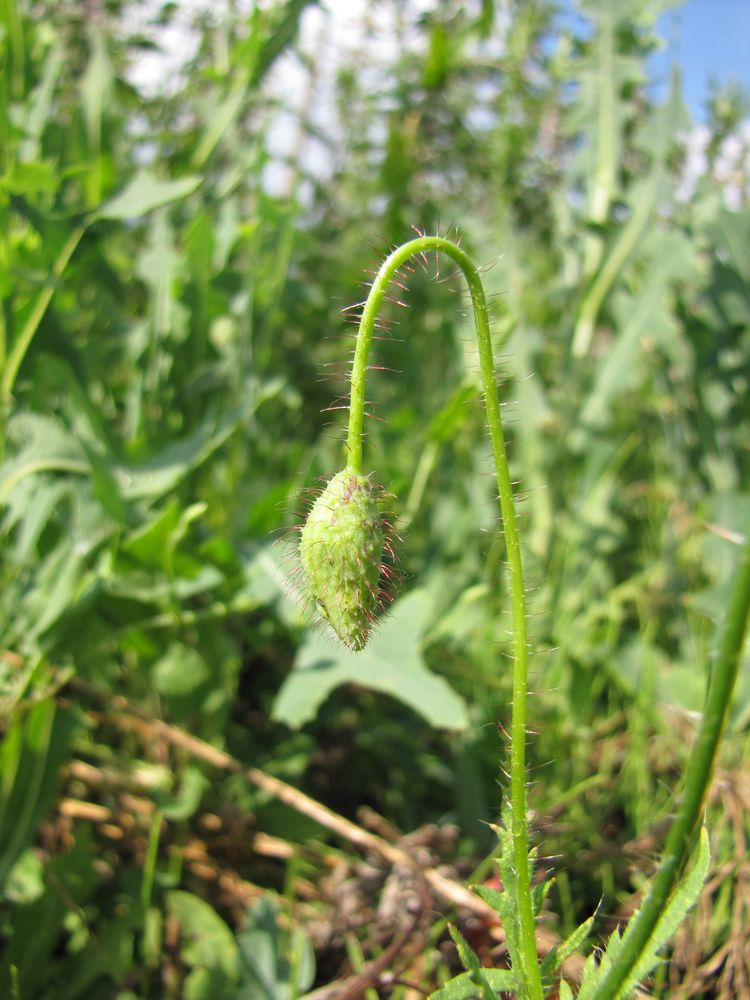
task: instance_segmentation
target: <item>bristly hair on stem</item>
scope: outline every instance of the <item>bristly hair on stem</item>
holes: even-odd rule
[[[544,990],[535,937],[535,918],[538,911],[531,888],[527,824],[525,743],[528,690],[527,612],[515,498],[507,460],[490,334],[487,304],[479,271],[461,247],[442,237],[421,235],[389,253],[376,275],[362,309],[351,370],[345,467],[333,477],[315,502],[301,533],[300,555],[308,586],[319,610],[342,640],[355,650],[363,648],[382,600],[385,553],[391,553],[377,491],[363,471],[365,384],[370,349],[378,323],[378,310],[387,296],[388,286],[413,257],[426,268],[428,252],[447,254],[464,275],[470,295],[476,331],[487,421],[495,467],[500,517],[504,528],[512,610],[513,691],[510,739],[509,807],[505,813],[502,857],[508,884],[513,883],[512,900],[502,900],[510,907],[503,919],[507,934],[513,933],[512,971],[499,988],[512,991],[521,1000],[543,1000]],[[713,667],[704,714],[686,776],[683,794],[658,870],[642,905],[622,936],[612,935],[601,963],[588,959],[579,996],[588,1000],[623,1000],[657,960],[657,950],[677,926],[699,891],[707,868],[707,838],[703,835],[697,863],[682,882],[678,881],[692,850],[737,675],[750,614],[750,535],[747,536]],[[459,943],[471,968],[471,985],[482,983],[489,995],[492,991],[466,943]],[[578,948],[593,918],[589,918],[561,947]],[[573,996],[563,981],[560,995]],[[551,970],[543,967],[548,983]]]
[[[363,445],[365,410],[365,384],[370,350],[378,324],[379,311],[387,296],[389,286],[410,260],[427,269],[429,253],[447,255],[463,274],[470,293],[478,345],[485,406],[496,472],[500,516],[505,534],[513,619],[513,709],[511,730],[510,833],[517,876],[517,906],[522,968],[516,970],[527,1000],[543,1000],[543,991],[535,940],[535,917],[529,876],[525,770],[525,743],[528,659],[526,613],[520,543],[496,386],[487,304],[479,270],[463,249],[447,238],[421,235],[390,252],[376,273],[362,309],[351,372],[346,465],[330,482],[302,532],[301,553],[305,547],[308,581],[322,614],[353,648],[361,648],[368,635],[376,605],[373,595],[383,552],[381,534],[363,470]]]

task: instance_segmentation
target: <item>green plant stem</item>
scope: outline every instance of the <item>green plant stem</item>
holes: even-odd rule
[[[489,431],[496,470],[499,505],[505,536],[511,590],[513,635],[513,692],[511,738],[511,770],[510,787],[512,814],[511,827],[514,861],[518,882],[517,908],[521,933],[522,975],[526,996],[531,1000],[541,1000],[543,992],[536,950],[534,915],[531,897],[528,858],[525,757],[528,663],[527,624],[521,551],[516,519],[513,492],[504,440],[497,389],[486,299],[478,269],[464,251],[445,238],[424,236],[408,242],[394,251],[386,258],[374,280],[364,308],[358,332],[352,371],[347,452],[348,469],[362,475],[362,445],[365,411],[365,384],[368,359],[377,315],[390,282],[397,272],[410,258],[432,251],[444,253],[454,261],[463,273],[471,295]]]
[[[597,319],[602,306],[630,254],[634,250],[646,227],[650,218],[656,193],[656,183],[649,182],[645,187],[642,195],[628,223],[586,293],[579,310],[572,342],[572,352],[575,357],[583,357],[589,350]]]
[[[597,55],[597,120],[595,136],[596,146],[595,168],[591,179],[589,201],[589,219],[598,226],[603,226],[607,221],[616,184],[616,161],[618,118],[616,113],[614,33],[615,14],[613,7],[603,4],[597,12],[598,29],[595,44]],[[601,262],[603,251],[603,238],[601,232],[590,232],[584,242],[584,258],[583,273],[586,283],[591,280]]]
[[[85,231],[85,226],[78,226],[70,234],[53,264],[49,281],[39,294],[23,327],[6,358],[7,343],[4,323],[0,343],[0,461],[4,454],[7,423],[15,381],[21,365],[42,320],[56,289],[57,285]]]
[[[739,563],[712,673],[702,721],[686,773],[683,794],[678,813],[670,828],[661,862],[643,904],[627,928],[620,954],[595,993],[596,1000],[617,1000],[621,986],[637,962],[655,927],[690,853],[710,782],[715,759],[725,724],[736,679],[750,612],[750,532]]]
[[[85,226],[79,226],[71,232],[53,264],[48,282],[39,294],[29,315],[9,354],[0,379],[0,399],[3,404],[7,404],[11,396],[18,371],[57,287],[57,283],[62,275],[85,231]]]

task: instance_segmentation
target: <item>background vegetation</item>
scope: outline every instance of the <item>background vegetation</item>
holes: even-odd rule
[[[708,655],[750,509],[750,186],[740,158],[726,167],[747,107],[737,91],[710,94],[704,170],[692,177],[684,155],[691,128],[677,73],[655,92],[645,71],[663,1],[582,0],[564,16],[547,2],[373,3],[356,37],[328,42],[326,16],[305,0],[227,5],[220,15],[196,14],[185,60],[157,87],[136,86],[134,73],[155,43],[187,16],[179,4],[5,0],[0,7],[0,449],[0,768],[0,995],[23,998],[292,997],[359,972],[397,941],[400,998],[431,990],[459,967],[441,917],[454,918],[487,964],[503,965],[502,941],[478,914],[431,896],[416,922],[403,911],[417,887],[378,845],[386,841],[455,880],[493,878],[485,862],[501,800],[510,681],[503,668],[509,597],[496,583],[504,552],[495,516],[474,349],[459,284],[431,260],[415,270],[377,350],[389,372],[372,372],[368,463],[391,491],[403,536],[401,594],[368,653],[351,657],[309,625],[295,596],[288,544],[308,489],[341,466],[341,398],[348,355],[346,313],[383,251],[415,230],[457,232],[487,268],[530,581],[534,645],[531,754],[535,841],[557,874],[545,933],[563,935],[600,904],[596,935],[630,912],[660,842],[705,685]],[[714,864],[703,898],[651,988],[654,997],[750,997],[750,774],[745,753],[750,723],[750,672],[746,663],[709,812]],[[314,26],[312,43],[299,47],[299,24]],[[289,102],[288,80],[297,79],[302,100]]]

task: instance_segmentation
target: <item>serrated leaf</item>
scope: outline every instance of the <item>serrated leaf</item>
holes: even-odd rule
[[[581,947],[591,932],[594,922],[594,916],[592,915],[583,922],[558,946],[557,951],[560,964]]]
[[[458,951],[461,961],[468,970],[467,974],[475,989],[475,993],[479,994],[486,1000],[495,1000],[494,993],[483,974],[477,956],[455,926],[449,923],[449,931]]]
[[[493,908],[498,915],[502,916],[505,908],[505,894],[500,890],[485,886],[477,885],[474,890],[485,902]]]
[[[497,828],[500,846],[500,854],[497,859],[498,869],[504,890],[499,899],[506,938],[506,944],[512,967],[518,969],[523,967],[520,939],[520,928],[517,908],[515,902],[517,895],[517,877],[513,852],[513,841],[511,832],[512,822],[511,806],[508,804],[503,807],[502,825]]]
[[[356,654],[335,643],[328,633],[312,631],[297,656],[294,669],[283,684],[274,704],[273,717],[297,728],[312,719],[331,691],[344,684],[353,684],[388,694],[408,705],[434,726],[456,730],[464,729],[468,723],[465,703],[449,686],[445,680],[429,671],[423,659],[420,644],[428,608],[427,598],[423,590],[414,590],[393,605],[392,612],[375,633],[363,651]]]
[[[618,993],[618,999],[627,997],[640,981],[650,974],[659,961],[658,951],[674,936],[688,912],[697,901],[707,876],[710,862],[710,846],[707,830],[703,827],[700,833],[698,853],[695,863],[690,871],[678,886],[670,899],[649,940],[645,951]],[[635,919],[634,915],[621,940],[624,946]]]
[[[554,946],[543,959],[541,965],[542,977],[552,976],[561,966],[566,959],[580,948],[590,933],[594,922],[594,916],[591,916],[577,927],[561,944]]]
[[[470,973],[466,972],[455,977],[438,990],[430,994],[428,1000],[469,1000],[479,994],[479,990]],[[481,968],[481,973],[486,982],[493,992],[514,992],[517,988],[517,982],[511,970]]]
[[[624,981],[613,1000],[625,1000],[630,997],[640,982],[648,976],[659,962],[658,952],[672,937],[699,896],[707,875],[710,862],[710,849],[707,831],[702,827],[697,857],[694,865],[673,893],[641,955]],[[639,910],[631,918],[622,937],[618,929],[613,932],[597,964],[592,955],[587,959],[577,1000],[610,1000],[599,996],[598,987],[610,969],[617,964],[618,958],[637,920]]]
[[[541,912],[545,900],[554,883],[554,878],[549,878],[532,885],[531,893],[532,897],[532,905],[534,916],[538,916]],[[534,864],[531,858],[529,863]]]

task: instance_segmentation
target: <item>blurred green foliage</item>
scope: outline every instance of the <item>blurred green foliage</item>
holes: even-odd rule
[[[574,18],[541,1],[372,4],[352,38],[326,43],[331,14],[306,0],[284,0],[196,14],[182,64],[155,88],[135,84],[133,70],[186,15],[176,3],[7,1],[0,5],[0,644],[0,995],[19,997],[293,997],[335,975],[342,942],[318,945],[316,966],[296,886],[321,879],[324,865],[305,854],[323,830],[288,807],[158,738],[118,724],[118,712],[170,723],[300,787],[350,818],[369,805],[402,830],[455,822],[460,855],[483,853],[502,797],[497,785],[510,687],[504,664],[508,613],[476,362],[459,284],[431,260],[405,277],[407,312],[393,304],[376,362],[399,373],[372,372],[368,462],[394,496],[394,516],[403,529],[403,593],[367,655],[350,656],[309,626],[295,589],[291,536],[309,488],[341,466],[341,405],[345,405],[346,317],[383,248],[417,231],[456,230],[487,270],[521,512],[533,618],[532,799],[546,853],[562,855],[553,906],[566,933],[604,897],[610,913],[632,888],[628,851],[670,810],[670,787],[686,749],[689,712],[700,707],[715,622],[724,608],[736,545],[750,518],[750,188],[739,166],[729,194],[715,164],[741,122],[742,94],[732,90],[711,98],[705,170],[693,177],[685,153],[690,128],[676,69],[668,97],[655,104],[645,72],[663,2],[581,0]],[[263,895],[254,905],[196,873],[193,852],[216,818],[238,834],[217,862]],[[750,710],[746,663],[725,766],[741,768]],[[707,956],[727,942],[734,912],[728,900],[703,940]],[[288,843],[288,860],[252,853],[255,830]],[[279,121],[289,123],[291,153],[273,151]],[[439,952],[423,969],[426,989],[443,977]],[[306,97],[289,109],[292,74]],[[717,866],[738,849],[724,837]]]

